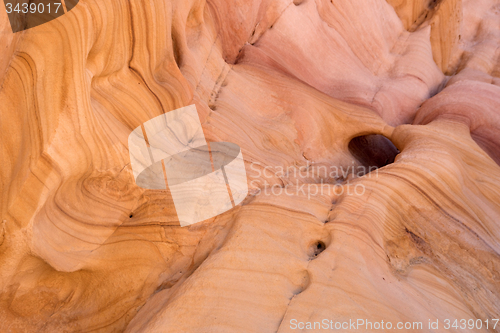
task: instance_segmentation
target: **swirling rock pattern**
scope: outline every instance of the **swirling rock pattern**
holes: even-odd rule
[[[500,2],[496,0],[389,1],[293,0],[228,1],[214,0],[82,0],[70,12],[43,25],[13,35],[6,12],[0,9],[0,156],[1,160],[0,303],[0,332],[289,332],[289,320],[306,321],[364,319],[375,321],[423,321],[451,318],[489,320],[500,317],[500,47]],[[215,218],[184,228],[179,227],[170,190],[146,190],[135,185],[126,142],[131,131],[149,119],[190,104],[196,104],[207,141],[232,141],[243,149],[251,194],[239,206]],[[364,174],[323,172],[375,166],[382,168]]]

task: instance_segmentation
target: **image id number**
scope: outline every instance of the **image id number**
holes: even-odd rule
[[[6,9],[8,14],[13,13],[11,12],[22,13],[58,13],[59,9],[60,9],[61,3],[54,3],[51,9],[51,3],[46,5],[42,3],[37,4],[35,3],[27,4],[29,3],[23,3],[22,5],[18,3],[14,8],[11,3],[6,3]]]

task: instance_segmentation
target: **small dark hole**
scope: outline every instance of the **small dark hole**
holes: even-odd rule
[[[348,148],[350,152],[365,168],[367,172],[380,168],[393,163],[396,157],[399,153],[399,151],[389,139],[381,135],[368,135],[356,137],[350,141]]]
[[[321,241],[316,241],[311,247],[309,251],[309,254],[311,258],[312,259],[316,258],[318,255],[326,249],[326,247],[325,243]]]
[[[129,218],[132,218],[133,216],[133,214],[131,214],[130,213]]]

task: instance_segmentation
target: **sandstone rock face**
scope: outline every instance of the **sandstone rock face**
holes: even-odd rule
[[[500,331],[494,320],[500,318],[500,6],[499,0],[373,0],[357,1],[329,0],[108,0],[81,0],[69,13],[40,26],[13,34],[5,10],[0,9],[0,159],[1,212],[0,249],[0,332],[297,332],[292,323],[368,321],[375,323],[423,323],[421,328],[413,326],[407,331],[458,332]],[[143,189],[135,184],[127,141],[129,134],[150,118],[195,103],[207,142],[232,142],[242,148],[250,194],[236,207],[216,217],[187,227],[180,227],[170,190]],[[445,320],[474,320],[474,326],[445,327]],[[439,329],[428,327],[438,319]]]

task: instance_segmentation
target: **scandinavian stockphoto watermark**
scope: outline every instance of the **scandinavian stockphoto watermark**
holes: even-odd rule
[[[243,201],[249,192],[249,185],[254,190],[252,195],[266,194],[271,195],[305,195],[309,198],[318,195],[363,195],[366,187],[361,183],[351,184],[350,180],[365,176],[371,177],[377,174],[378,168],[359,165],[339,166],[316,165],[308,161],[305,165],[298,167],[272,167],[253,162],[249,166],[250,176],[247,180],[247,172],[240,146],[230,142],[207,142],[205,138],[195,105],[190,105],[158,116],[135,128],[129,136],[128,142],[131,165],[136,184],[142,188],[154,190],[169,190],[172,196],[177,215],[181,226],[186,226],[212,218],[231,209]],[[282,185],[276,185],[276,180],[280,180]]]
[[[181,226],[187,226],[205,220],[223,213],[241,203],[248,193],[248,185],[245,167],[240,147],[234,143],[226,142],[215,142],[207,143],[202,128],[195,105],[190,105],[161,115],[150,120],[135,129],[129,136],[128,141],[131,164],[136,184],[143,188],[161,190],[169,189],[172,196],[177,215]]]
[[[292,318],[290,321],[290,329],[294,330],[298,329],[299,330],[328,330],[357,331],[370,332],[376,330],[407,330],[414,331],[423,330],[424,324],[421,322],[394,322],[381,320],[379,321],[374,321],[366,319],[351,319],[344,321],[337,321],[324,318],[323,320],[311,322],[312,321],[302,322]],[[434,327],[429,320],[429,328]]]
[[[258,162],[251,163],[249,167],[250,170],[249,177],[250,188],[256,189],[252,195],[298,195],[307,196],[309,200],[312,196],[321,195],[353,195],[360,196],[364,194],[366,190],[365,184],[358,182],[351,182],[361,177],[370,178],[377,178],[379,169],[378,166],[371,166],[359,165],[352,161],[352,165],[317,165],[313,162],[307,161],[306,165],[298,166],[287,166],[289,167],[264,165]],[[276,184],[276,180],[280,180],[280,184]]]
[[[401,321],[395,322],[384,320],[356,319],[352,319],[340,321],[325,318],[319,321],[300,321],[296,319],[291,319],[289,323],[290,330],[316,330],[314,331],[325,330],[333,331],[340,330],[343,332],[354,331],[368,332],[393,330],[417,332],[418,331],[431,331],[435,332],[441,330],[466,331],[495,330],[499,324],[499,319],[456,319],[429,319],[426,321]]]

